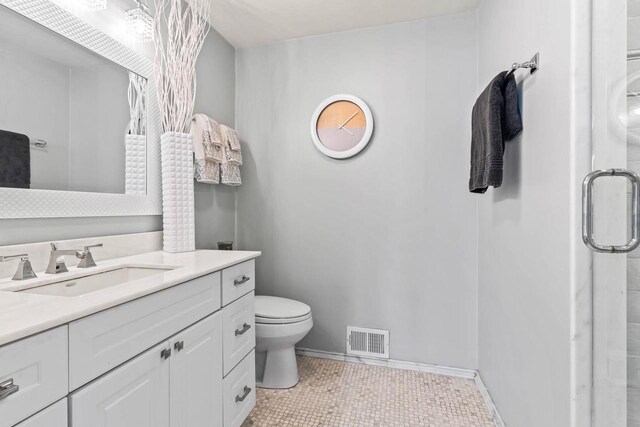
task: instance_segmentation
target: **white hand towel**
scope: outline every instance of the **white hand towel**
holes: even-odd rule
[[[223,143],[223,160],[220,165],[221,175],[221,182],[226,185],[237,186],[242,184],[239,165],[242,165],[242,156],[236,131],[224,125],[220,125],[220,131]],[[237,142],[233,144],[237,147],[237,150],[232,150],[231,147],[234,136]]]
[[[220,125],[213,119],[208,118],[208,129],[206,133],[205,158],[209,160],[221,163],[224,158],[224,142],[221,135]]]
[[[238,186],[242,184],[240,170],[239,166],[225,163],[220,164],[221,176],[221,183],[227,185],[234,186]]]
[[[242,165],[242,156],[239,139],[236,131],[235,130],[224,125],[220,125],[221,132],[224,143],[224,151],[226,163],[238,166]],[[237,149],[233,149],[234,145]]]
[[[191,127],[191,132],[193,140],[194,154],[194,177],[197,182],[212,184],[218,184],[220,181],[220,167],[218,162],[207,159],[206,155],[207,145],[211,145],[209,142],[209,118],[203,114],[195,114],[192,120]]]

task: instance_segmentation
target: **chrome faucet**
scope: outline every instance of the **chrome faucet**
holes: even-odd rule
[[[66,272],[68,271],[64,259],[64,255],[74,255],[77,259],[83,260],[86,256],[87,251],[77,250],[62,250],[58,249],[56,243],[51,243],[51,249],[49,262],[46,270],[46,274],[56,274]]]
[[[32,266],[28,258],[28,254],[17,254],[19,255],[0,256],[0,262],[11,261],[9,260],[19,259],[18,267],[12,279],[13,280],[24,280],[33,278],[37,277],[32,268]]]
[[[81,259],[78,265],[77,266],[78,268],[82,268],[95,267],[96,265],[92,254],[90,248],[102,247],[104,245],[101,243],[98,244],[91,245],[87,246],[84,246],[84,250],[83,251],[85,255],[85,257]]]

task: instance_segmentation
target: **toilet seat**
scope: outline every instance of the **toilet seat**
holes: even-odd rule
[[[311,310],[308,305],[298,301],[284,298],[269,296],[255,296],[255,322],[261,324],[287,324],[301,322],[311,318]]]
[[[311,318],[311,313],[306,314],[308,315],[298,317],[290,318],[273,318],[261,317],[256,315],[255,320],[256,324],[286,324],[302,322],[310,318]]]

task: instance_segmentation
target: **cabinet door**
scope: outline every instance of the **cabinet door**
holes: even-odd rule
[[[171,359],[171,427],[221,427],[223,422],[222,405],[222,319],[220,313],[215,313],[185,330],[170,340],[173,353]]]
[[[169,427],[169,389],[170,361],[162,351],[169,349],[169,342],[164,342],[73,393],[70,399],[70,411],[71,425],[81,427]]]
[[[64,398],[20,423],[14,427],[68,427],[67,399]]]

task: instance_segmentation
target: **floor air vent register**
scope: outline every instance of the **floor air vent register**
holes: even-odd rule
[[[348,355],[362,356],[385,359],[389,359],[389,331],[376,329],[347,326],[347,337],[346,342]]]

